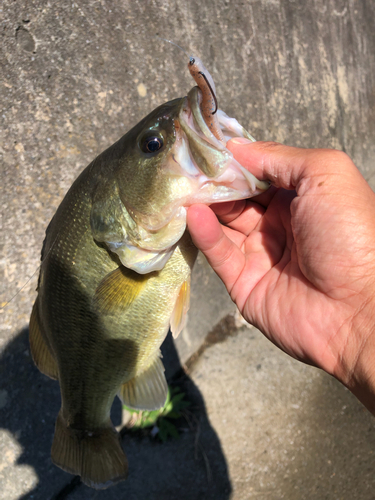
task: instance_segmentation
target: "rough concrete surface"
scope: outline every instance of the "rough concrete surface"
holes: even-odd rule
[[[43,377],[31,363],[27,340],[27,326],[36,286],[36,274],[45,228],[72,181],[89,162],[159,104],[187,93],[193,83],[186,69],[186,56],[174,46],[157,38],[155,34],[181,45],[188,53],[199,54],[215,80],[220,107],[240,121],[258,140],[271,139],[297,146],[339,148],[351,156],[371,186],[375,187],[374,144],[375,108],[375,32],[373,28],[375,5],[372,0],[228,0],[212,1],[124,0],[37,1],[0,3],[0,117],[0,192],[1,256],[0,305],[5,303],[33,276],[23,289],[0,313],[0,499],[53,499],[72,479],[51,464],[49,454],[55,419],[59,406],[58,384]],[[374,499],[374,420],[344,388],[323,373],[289,359],[252,330],[242,329],[237,336],[230,335],[221,343],[200,350],[185,383],[195,409],[180,439],[161,446],[145,437],[123,436],[130,463],[129,481],[99,494],[77,485],[65,498],[136,499],[258,498],[271,499]],[[193,277],[192,304],[189,322],[177,344],[178,355],[170,341],[165,359],[170,377],[199,347],[210,330],[234,309],[222,286],[201,257]],[[114,423],[120,424],[120,409],[117,401],[114,408]]]
[[[292,360],[265,339],[256,328],[241,330],[238,336],[229,338],[226,342],[212,347],[200,359],[191,377],[199,389],[204,399],[209,420],[219,437],[224,455],[227,461],[230,481],[233,489],[231,498],[238,500],[253,499],[324,500],[373,499],[375,488],[375,420],[343,386],[323,372]]]

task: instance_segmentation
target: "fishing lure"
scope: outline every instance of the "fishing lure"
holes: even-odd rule
[[[211,76],[199,58],[191,55],[188,65],[189,72],[196,82],[202,94],[202,99],[200,104],[201,112],[206,124],[217,139],[225,144],[225,139],[218,120],[216,113],[218,109],[215,85]]]
[[[226,141],[219,123],[219,119],[217,115],[218,107],[215,85],[213,80],[210,74],[203,64],[200,58],[193,56],[189,56],[188,68],[191,75],[197,84],[201,92],[201,98],[200,107],[204,121],[214,136],[225,145]],[[180,46],[171,40],[169,40],[158,36],[156,37],[175,46],[187,55],[189,54]]]

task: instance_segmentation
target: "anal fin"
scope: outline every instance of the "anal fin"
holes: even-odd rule
[[[38,297],[34,304],[31,314],[29,328],[29,336],[30,348],[33,360],[35,364],[42,373],[53,379],[58,379],[58,369],[57,364],[41,333],[40,326],[38,308]]]
[[[157,355],[149,367],[143,372],[126,383],[122,385],[118,394],[124,405],[136,410],[147,410],[152,411],[163,407],[166,401],[168,391],[168,387],[164,373],[164,367],[160,357],[160,350]]]
[[[173,338],[177,338],[179,334],[182,330],[186,324],[187,317],[187,313],[189,309],[190,303],[190,278],[182,284],[179,292],[173,312],[171,317],[170,324],[170,328],[172,332]]]
[[[128,472],[128,464],[127,459],[121,447],[119,434],[110,426],[98,429],[80,431],[68,428],[60,412],[56,420],[55,433],[51,453],[52,461],[58,466],[67,472],[80,476],[83,483],[92,488],[99,489],[105,489],[118,482],[126,479]]]

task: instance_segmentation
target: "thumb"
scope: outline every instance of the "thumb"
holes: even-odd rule
[[[187,214],[187,222],[190,234],[195,245],[203,252],[209,263],[214,270],[223,281],[229,293],[232,289],[245,264],[245,256],[238,246],[224,233],[222,227],[213,211],[208,206],[197,204],[190,207]]]

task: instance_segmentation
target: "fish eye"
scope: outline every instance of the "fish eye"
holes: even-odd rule
[[[150,136],[146,138],[143,141],[141,148],[143,152],[148,153],[154,153],[160,150],[163,146],[163,138],[158,136]]]

